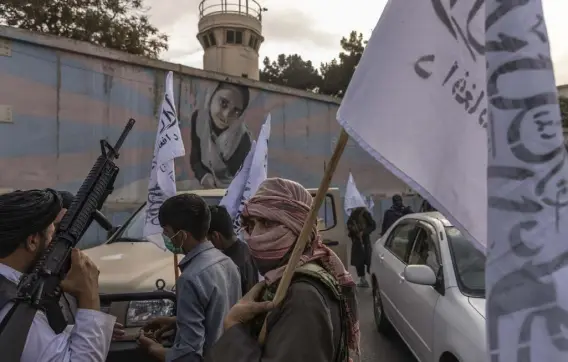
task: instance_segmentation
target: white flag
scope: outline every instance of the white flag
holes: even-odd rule
[[[486,245],[487,186],[486,177],[487,155],[485,75],[485,62],[478,46],[484,39],[484,12],[475,7],[479,0],[459,1],[389,1],[374,31],[352,78],[337,115],[339,123],[358,144],[404,182],[425,197],[455,225],[482,245]],[[462,30],[456,31],[454,24],[459,24]]]
[[[236,181],[236,176],[231,183],[229,187],[232,193],[227,192],[223,199],[222,204],[233,205],[234,200],[237,200],[236,207],[228,210],[233,218],[235,231],[239,235],[241,230],[240,220],[240,216],[245,203],[249,199],[255,194],[261,184],[267,177],[268,155],[268,144],[270,136],[271,124],[271,116],[269,113],[261,129],[258,139],[256,143],[247,156],[247,159],[252,156],[246,177],[246,182],[243,182],[243,177]],[[246,173],[244,165],[240,172]],[[233,210],[237,210],[232,215]],[[234,195],[241,195],[239,197]]]
[[[374,211],[374,201],[372,196],[368,196],[366,200],[366,202],[367,208],[371,214],[372,215],[374,214],[373,209]]]
[[[161,235],[163,231],[159,223],[158,216],[159,208],[167,198],[177,195],[176,194],[175,168],[174,159],[185,155],[185,150],[180,130],[178,117],[175,107],[173,87],[173,73],[170,71],[167,75],[166,79],[164,99],[162,103],[160,112],[157,133],[149,183],[145,222],[143,235],[161,248],[165,249],[164,241]]]
[[[353,209],[360,207],[368,207],[368,206],[364,198],[360,193],[357,188],[353,177],[350,171],[349,175],[346,190],[344,202],[344,208],[347,215],[350,215]]]
[[[219,204],[220,206],[224,206],[233,220],[234,220],[239,210],[246,184],[249,177],[256,146],[256,141],[253,141],[250,149],[240,169],[231,182]]]
[[[488,162],[488,254],[486,277],[488,293],[487,306],[487,330],[491,362],[523,361],[528,362],[568,362],[568,155],[565,148],[547,32],[540,0],[516,1],[486,0],[487,92],[491,117],[489,131],[491,147]]]

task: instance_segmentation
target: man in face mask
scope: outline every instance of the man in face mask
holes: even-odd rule
[[[257,284],[238,304],[233,307],[225,319],[225,332],[207,357],[206,362],[257,362],[261,361],[280,362],[345,362],[349,356],[349,350],[359,353],[359,325],[354,281],[335,253],[324,245],[315,222],[312,226],[310,239],[297,267],[285,298],[267,317],[267,333],[264,346],[259,345],[258,338],[267,310],[273,307],[272,300],[297,239],[308,216],[313,199],[310,193],[301,185],[293,181],[272,177],[263,182],[254,196],[245,205],[242,215],[245,240],[258,267],[266,282]]]
[[[65,327],[65,331],[61,333],[55,331],[49,322],[54,309],[46,308],[45,312],[37,312],[28,334],[21,360],[22,362],[43,361],[104,362],[108,353],[115,317],[100,312],[98,285],[99,271],[91,260],[77,249],[73,249],[71,257],[71,268],[61,286],[63,290],[76,298],[78,307],[73,325]],[[17,284],[22,274],[30,271],[34,264],[49,245],[55,232],[54,222],[62,217],[61,198],[55,190],[40,190],[17,191],[0,196],[0,321],[4,318],[13,305],[13,301],[17,294]]]
[[[399,219],[404,216],[413,212],[411,208],[403,204],[402,197],[397,194],[392,197],[392,205],[389,209],[385,211],[383,218],[382,229],[381,234],[384,235],[389,228]]]
[[[177,316],[173,318],[159,318],[146,325],[142,330],[147,333],[152,332],[154,339],[142,334],[139,338],[140,345],[159,361],[202,361],[208,350],[221,335],[223,330],[223,319],[230,309],[241,297],[241,283],[238,269],[231,259],[213,246],[207,239],[210,223],[210,211],[208,205],[200,196],[193,194],[182,194],[167,199],[160,208],[158,218],[163,229],[166,245],[171,252],[186,254],[179,264],[182,273],[176,281],[177,303]],[[176,328],[176,334],[173,347],[168,350],[156,341],[167,331]]]

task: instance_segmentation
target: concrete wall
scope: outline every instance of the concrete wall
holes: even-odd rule
[[[191,165],[190,154],[192,149],[190,121],[194,112],[206,108],[206,97],[222,82],[237,83],[247,90],[249,101],[241,117],[255,140],[267,113],[272,114],[272,133],[269,148],[269,175],[295,179],[307,187],[318,187],[325,163],[331,155],[339,130],[335,117],[339,103],[334,99],[244,79],[236,79],[179,65],[129,55],[70,40],[39,35],[0,26],[0,77],[0,125],[0,189],[55,187],[76,192],[99,153],[99,140],[105,138],[114,143],[129,117],[135,118],[137,122],[125,144],[118,161],[121,171],[105,211],[117,222],[124,220],[129,213],[146,199],[148,176],[157,126],[156,116],[163,93],[164,78],[168,70],[175,71],[174,86],[187,156],[175,162],[179,185],[191,189],[200,187]],[[334,186],[344,188],[349,170],[353,173],[359,188],[365,194],[383,195],[401,191],[405,186],[357,146],[350,142],[333,181]],[[93,231],[89,237],[103,238]]]

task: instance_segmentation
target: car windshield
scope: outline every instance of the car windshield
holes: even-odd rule
[[[471,243],[473,242],[468,241],[456,227],[447,227],[446,231],[455,272],[460,290],[465,294],[472,297],[485,297],[485,270],[486,256]]]
[[[122,241],[125,242],[142,241],[146,241],[143,236],[143,232],[146,210],[146,206],[145,206],[139,210],[139,211],[131,220],[125,228],[122,233],[116,240],[118,242]],[[201,197],[206,201],[208,205],[218,205],[222,197],[220,196],[206,196]]]

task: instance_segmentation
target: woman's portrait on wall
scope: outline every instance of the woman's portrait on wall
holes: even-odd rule
[[[206,96],[205,101],[201,107],[193,112],[191,119],[191,144],[190,163],[196,178],[202,187],[207,189],[216,188],[226,188],[230,183],[242,165],[251,147],[252,141],[250,133],[242,117],[249,103],[250,95],[248,88],[243,86],[221,82]]]

